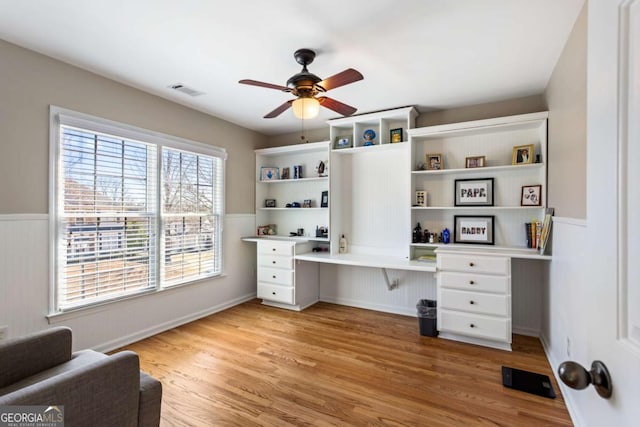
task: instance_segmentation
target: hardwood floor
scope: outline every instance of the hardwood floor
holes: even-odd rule
[[[311,425],[442,426],[494,425],[512,426],[571,425],[570,418],[540,343],[534,337],[514,336],[513,353],[445,340],[419,336],[417,318],[388,314],[320,302],[300,313],[264,306],[255,300],[127,346],[141,356],[141,368],[163,382],[162,426],[255,426]],[[505,388],[501,381],[501,364],[550,375],[558,397],[553,400]]]

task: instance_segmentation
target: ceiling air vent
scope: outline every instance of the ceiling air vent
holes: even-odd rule
[[[188,95],[194,97],[202,95],[206,94],[205,93],[186,86],[180,83],[176,83],[169,86],[170,88]]]

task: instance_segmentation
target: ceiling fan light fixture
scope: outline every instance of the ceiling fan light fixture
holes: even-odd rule
[[[317,117],[319,113],[320,107],[320,103],[316,98],[310,97],[300,97],[292,102],[292,106],[294,115],[298,118],[303,119],[311,119]]]

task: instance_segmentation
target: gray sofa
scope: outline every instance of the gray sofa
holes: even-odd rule
[[[92,350],[85,350],[72,353],[72,336],[70,328],[56,327],[21,338],[0,342],[0,405],[63,405],[65,426],[69,427],[132,426],[159,426],[162,391],[161,382],[140,371],[138,355],[130,351],[123,351],[109,356]]]

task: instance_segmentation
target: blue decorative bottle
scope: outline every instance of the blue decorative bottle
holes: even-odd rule
[[[445,228],[442,233],[442,239],[443,243],[447,244],[450,243],[450,231],[447,229],[449,228]]]

